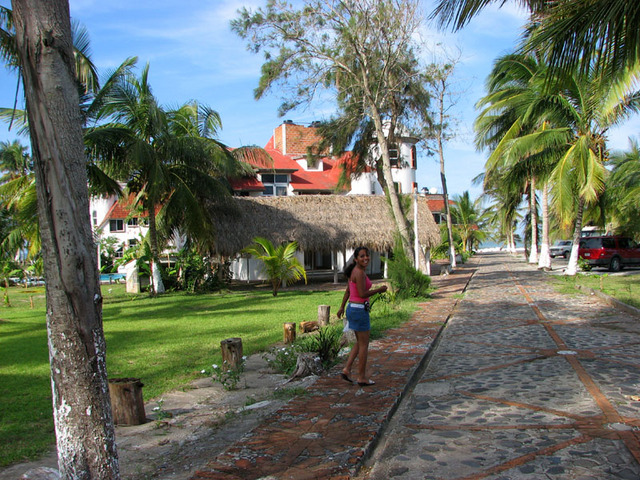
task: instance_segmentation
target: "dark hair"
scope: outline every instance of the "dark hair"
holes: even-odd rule
[[[352,262],[351,262],[345,267],[343,272],[347,280],[347,282],[350,278],[352,272],[356,265],[356,259],[358,255],[361,250],[366,250],[367,253],[370,254],[370,252],[368,248],[364,246],[359,246],[354,250]]]

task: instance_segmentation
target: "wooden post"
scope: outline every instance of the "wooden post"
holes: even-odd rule
[[[109,379],[109,390],[114,424],[119,425],[139,425],[146,422],[146,418],[142,393],[142,389],[143,385],[139,378],[117,378],[113,379]]]
[[[290,344],[294,342],[296,338],[296,325],[297,324],[288,322],[283,324],[284,336],[284,343],[286,344]]]
[[[237,337],[229,338],[221,341],[221,347],[223,364],[222,365],[223,370],[234,369],[241,365],[243,354],[242,339]]]
[[[318,308],[318,325],[321,327],[326,326],[329,324],[330,312],[330,305],[319,305]]]

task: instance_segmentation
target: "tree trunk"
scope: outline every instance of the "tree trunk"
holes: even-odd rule
[[[146,417],[142,392],[143,385],[139,378],[119,378],[119,379],[109,379],[109,389],[114,423],[118,425],[140,425],[146,423]]]
[[[573,243],[566,274],[570,276],[576,275],[578,268],[578,255],[579,243],[581,235],[583,214],[585,201],[582,197],[579,200],[578,207],[573,235]]]
[[[530,183],[530,212],[531,234],[531,246],[529,258],[529,263],[538,263],[538,231],[537,233],[538,225],[537,220],[538,216],[537,213],[536,190],[535,176],[532,175]]]
[[[551,263],[549,243],[549,221],[548,188],[546,181],[543,185],[542,196],[542,239],[540,255],[539,254],[538,268],[545,269],[551,269]]]
[[[446,79],[440,78],[440,87],[438,90],[438,96],[439,108],[438,112],[440,128],[437,129],[437,143],[440,165],[440,172],[444,201],[445,214],[447,225],[449,245],[449,251],[450,263],[452,270],[456,268],[456,255],[455,246],[453,238],[453,229],[448,197],[448,192],[445,171],[444,149],[442,140],[443,130],[443,126],[445,122],[444,101],[444,97],[446,89]]]
[[[227,370],[236,369],[242,365],[243,357],[243,350],[242,339],[238,337],[233,337],[221,341],[221,350],[223,363],[222,364],[222,369],[226,371]]]
[[[407,221],[401,206],[398,193],[394,186],[389,153],[388,142],[384,132],[382,121],[374,102],[370,100],[370,108],[372,112],[372,118],[374,121],[379,148],[381,153],[383,166],[383,174],[392,209],[393,216],[400,235],[405,253],[412,263],[414,264],[415,254],[411,239],[410,231],[408,227]]]
[[[157,238],[157,229],[155,211],[155,205],[151,204],[146,205],[148,214],[149,226],[149,241],[152,258],[151,273],[152,289],[154,294],[161,294],[166,293],[162,279],[161,270],[161,266],[159,258],[159,250]]]
[[[296,324],[294,323],[287,322],[283,324],[283,339],[285,344],[290,344],[294,342],[296,338]]]
[[[17,48],[23,76],[33,158],[35,162],[36,186],[46,288],[48,335],[54,417],[60,474],[65,479],[118,479],[119,472],[106,369],[106,350],[102,321],[102,300],[90,222],[86,167],[70,25],[68,1],[64,0],[13,0]]]
[[[329,325],[330,311],[330,305],[319,305],[318,308],[318,325],[322,327]]]

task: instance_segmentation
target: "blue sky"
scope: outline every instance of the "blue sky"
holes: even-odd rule
[[[137,55],[139,68],[150,63],[150,83],[159,102],[168,107],[177,106],[194,99],[220,112],[223,124],[220,140],[229,146],[252,145],[264,146],[275,128],[286,118],[298,123],[307,123],[329,117],[333,111],[331,103],[320,99],[305,110],[291,112],[284,118],[278,117],[279,96],[273,94],[259,101],[254,100],[253,91],[258,82],[262,57],[248,52],[243,41],[230,31],[229,22],[242,6],[253,7],[264,5],[267,0],[184,0],[179,2],[166,0],[70,0],[71,15],[88,29],[91,39],[92,58],[101,73],[113,69],[128,57]],[[437,31],[433,25],[425,27],[421,39],[428,45],[444,44],[448,50],[461,52],[453,89],[460,92],[454,114],[458,122],[458,136],[447,145],[445,155],[449,192],[457,195],[468,189],[474,198],[481,193],[481,187],[473,186],[470,180],[483,171],[485,153],[475,151],[473,144],[472,123],[475,117],[474,104],[484,93],[484,82],[495,58],[512,50],[517,43],[520,28],[525,20],[525,12],[512,8],[486,10],[459,33],[454,34]],[[434,158],[421,153],[419,157],[418,176],[419,187],[440,187],[439,167]],[[640,130],[640,119],[636,117],[610,132],[609,145],[616,150],[626,148],[629,136],[637,135]],[[0,70],[0,106],[12,107],[16,83],[14,74]],[[16,136],[0,123],[0,140],[13,140]],[[425,0],[425,11],[429,12],[435,2]],[[1,5],[10,6],[10,2],[2,0]]]

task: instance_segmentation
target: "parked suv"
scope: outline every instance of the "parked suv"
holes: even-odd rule
[[[581,238],[579,246],[579,258],[584,259],[589,265],[607,267],[612,271],[618,271],[625,266],[635,265],[640,266],[640,246],[634,242],[631,238],[616,236],[594,236]]]
[[[553,259],[557,256],[563,256],[564,258],[568,258],[570,254],[572,246],[572,240],[559,240],[554,243],[550,248],[550,255]]]

